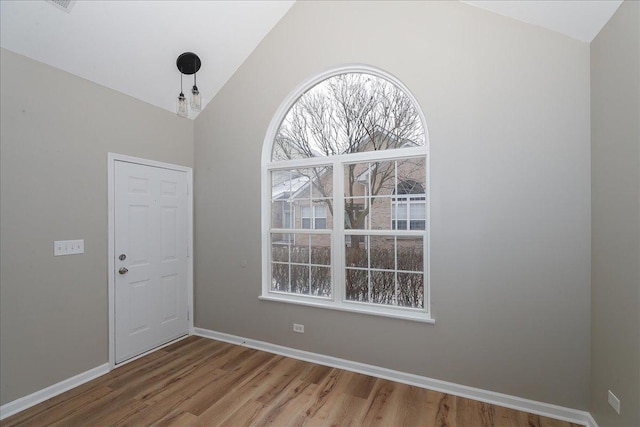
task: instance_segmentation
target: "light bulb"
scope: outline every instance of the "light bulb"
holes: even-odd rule
[[[185,97],[182,91],[177,99],[177,114],[182,117],[188,117],[187,102]]]
[[[201,98],[200,93],[196,85],[194,85],[192,89],[192,93],[190,102],[191,104],[191,108],[192,110],[197,112],[201,111]]]

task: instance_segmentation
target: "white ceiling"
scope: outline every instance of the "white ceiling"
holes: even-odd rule
[[[293,4],[295,0],[231,0],[227,1],[159,0],[118,1],[78,0],[69,13],[43,0],[0,0],[0,45],[4,48],[42,62],[175,113],[180,77],[175,64],[178,55],[187,51],[195,52],[202,59],[202,67],[197,76],[198,86],[202,95],[203,107],[207,104]],[[469,4],[559,32],[582,41],[590,42],[618,8],[623,0],[591,1],[563,0],[509,1],[463,1]],[[192,76],[184,76],[184,91],[187,95],[193,81]],[[197,115],[190,111],[190,119]]]
[[[43,0],[14,1],[0,0],[0,45],[4,48],[42,62],[173,112],[180,89],[180,74],[176,66],[176,59],[182,52],[193,51],[201,58],[202,66],[196,80],[202,96],[203,108],[245,60],[269,31],[293,5],[294,1],[113,1],[77,1],[69,13]],[[187,96],[193,83],[193,76],[184,76],[184,92]],[[190,111],[190,118],[197,115]]]
[[[579,40],[590,43],[597,35],[622,3],[622,0],[586,1],[580,0],[504,0],[482,1],[466,1],[462,2],[475,6],[534,25],[549,29]]]

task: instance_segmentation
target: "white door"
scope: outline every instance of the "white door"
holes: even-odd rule
[[[115,362],[119,363],[184,335],[188,334],[188,288],[187,267],[188,245],[187,172],[179,171],[125,162],[115,161],[114,240],[115,293]]]

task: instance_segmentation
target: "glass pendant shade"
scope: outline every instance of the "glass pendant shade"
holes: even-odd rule
[[[177,104],[176,111],[179,116],[184,117],[188,117],[187,101],[182,91],[177,99]]]
[[[197,87],[197,86],[194,85],[192,89],[192,93],[190,102],[192,110],[197,112],[201,111],[201,98],[200,93]]]

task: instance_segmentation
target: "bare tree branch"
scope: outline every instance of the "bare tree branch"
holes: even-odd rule
[[[424,131],[419,115],[408,96],[400,89],[386,80],[372,75],[361,73],[347,73],[330,78],[312,88],[299,98],[285,117],[277,135],[273,156],[274,160],[316,157],[396,148],[408,145],[424,145]],[[392,162],[375,162],[366,166],[352,164],[347,166],[345,196],[350,197],[345,204],[345,210],[352,228],[362,228],[372,206],[363,206],[353,198],[358,194],[358,186],[363,185],[362,178],[363,169],[367,169],[369,174],[366,180],[371,200],[382,191],[394,188],[395,169]],[[325,187],[330,181],[323,176],[322,168],[313,168],[311,173],[307,173],[314,190],[328,199],[332,193]],[[329,209],[333,214],[333,207],[329,201]]]

